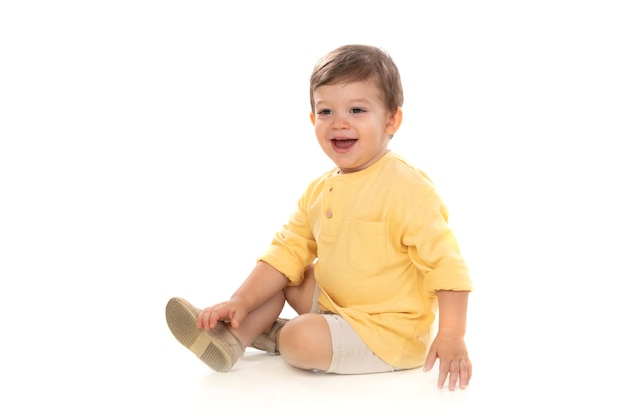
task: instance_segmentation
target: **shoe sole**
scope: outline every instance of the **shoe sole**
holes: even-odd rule
[[[234,363],[230,356],[229,352],[221,346],[219,334],[227,331],[223,323],[219,321],[217,327],[209,331],[197,327],[197,319],[199,312],[195,307],[186,301],[180,298],[173,298],[168,301],[166,308],[166,319],[169,329],[177,340],[184,346],[191,351],[204,363],[216,371],[221,372],[225,372],[231,369]]]

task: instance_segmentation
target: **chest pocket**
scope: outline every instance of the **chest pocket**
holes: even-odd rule
[[[356,268],[364,270],[373,270],[382,268],[389,262],[390,256],[389,227],[387,221],[379,222],[364,221],[353,219],[350,224],[350,234],[348,242],[348,255],[350,264]]]

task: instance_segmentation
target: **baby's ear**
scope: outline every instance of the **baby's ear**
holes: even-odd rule
[[[310,112],[310,119],[313,125],[315,125],[315,114],[314,112]]]
[[[392,136],[396,133],[400,126],[402,122],[403,113],[402,112],[402,108],[398,107],[394,113],[390,115],[385,130],[388,135]]]

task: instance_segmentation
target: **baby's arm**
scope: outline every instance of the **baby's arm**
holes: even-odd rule
[[[241,322],[250,312],[255,310],[282,290],[287,285],[288,280],[285,276],[270,265],[264,262],[260,261],[256,265],[248,277],[232,296],[231,299],[206,308],[199,314],[197,323],[198,327],[202,327],[208,330],[215,327],[218,321],[229,321],[233,328],[238,328]]]
[[[437,294],[439,305],[439,331],[432,344],[424,365],[424,371],[429,371],[433,366],[437,358],[439,359],[439,370],[438,387],[442,388],[447,377],[449,389],[454,391],[457,381],[461,390],[465,388],[471,379],[472,367],[464,340],[466,325],[466,320],[468,300],[468,291],[449,291],[439,290]]]

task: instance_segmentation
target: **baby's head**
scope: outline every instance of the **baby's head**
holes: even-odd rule
[[[313,93],[319,86],[370,80],[373,79],[381,90],[383,102],[393,115],[403,103],[403,91],[399,71],[389,54],[376,47],[365,45],[344,45],[330,52],[320,59],[315,66],[310,79],[310,90],[311,110],[315,112]]]

